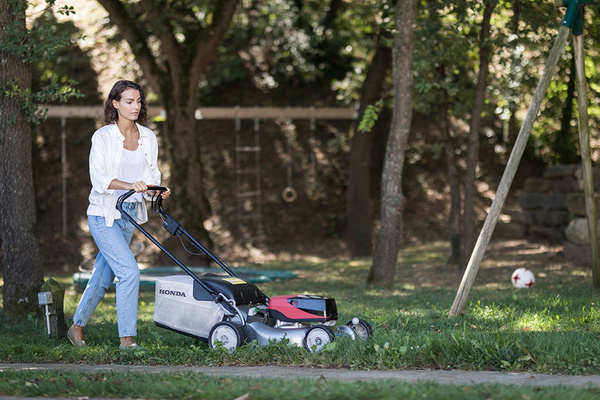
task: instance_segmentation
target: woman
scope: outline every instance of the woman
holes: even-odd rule
[[[117,199],[121,194],[133,189],[136,193],[123,204],[123,209],[140,224],[146,222],[149,217],[141,194],[146,194],[149,185],[160,185],[161,175],[157,165],[158,149],[156,136],[151,130],[143,126],[147,118],[147,109],[142,88],[134,82],[122,80],[115,83],[105,103],[105,126],[97,130],[92,137],[92,145],[89,158],[89,166],[92,188],[89,196],[88,221],[90,231],[99,250],[90,279],[79,303],[67,336],[74,346],[85,346],[83,328],[88,322],[91,315],[116,277],[118,281],[116,288],[116,305],[120,348],[136,348],[133,338],[136,334],[139,281],[139,269],[129,246],[135,226],[122,218],[116,207]],[[169,190],[162,194],[163,199],[169,196]]]

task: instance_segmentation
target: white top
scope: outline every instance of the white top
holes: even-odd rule
[[[120,214],[116,207],[118,196],[115,189],[108,189],[111,182],[118,178],[121,161],[124,150],[123,143],[125,138],[119,130],[116,124],[110,124],[99,129],[92,135],[92,145],[89,158],[89,169],[92,187],[89,197],[89,206],[87,210],[87,215],[100,216],[105,217],[107,226],[112,226],[115,219],[120,219]],[[160,185],[162,175],[158,169],[158,145],[156,137],[152,130],[140,125],[136,124],[140,134],[138,141],[138,147],[144,156],[145,161],[141,180],[148,185]],[[137,222],[141,224],[147,221],[148,217],[144,203],[139,203]]]
[[[142,180],[143,171],[144,169],[145,159],[140,146],[138,145],[137,149],[132,151],[124,148],[121,161],[120,163],[118,179],[123,182],[132,183]],[[143,202],[142,193],[136,193],[127,198],[126,202]],[[128,190],[117,189],[116,191],[118,196],[125,194]]]

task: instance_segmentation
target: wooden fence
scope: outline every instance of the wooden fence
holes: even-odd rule
[[[195,113],[196,120],[202,120],[227,119],[231,120],[242,119],[278,119],[280,118],[293,120],[298,119],[304,119],[347,120],[353,120],[357,118],[357,112],[354,108],[328,107],[320,108],[312,107],[206,107],[204,108],[198,108]],[[40,106],[41,111],[46,109],[48,118],[102,118],[104,114],[103,106],[74,106],[51,105],[47,106]],[[162,116],[166,116],[164,109],[160,107],[150,106],[148,110],[150,118]]]

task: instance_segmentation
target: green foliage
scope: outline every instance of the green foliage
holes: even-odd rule
[[[418,112],[435,118],[445,101],[450,118],[469,121],[479,64],[478,53],[479,31],[484,2],[474,1],[435,0],[420,2],[414,34],[414,59],[415,81],[414,106]],[[486,123],[496,134],[488,137],[501,147],[506,147],[508,137],[506,129],[509,119],[527,109],[564,13],[551,2],[515,2],[499,1],[492,18],[492,27],[488,44],[493,48],[484,113]],[[577,159],[577,130],[575,124],[577,113],[575,106],[570,131],[561,132],[561,120],[566,108],[566,84],[571,69],[568,51],[561,61],[542,106],[542,110],[534,125],[529,155],[548,163],[571,162]],[[376,39],[375,33],[384,30],[394,31],[385,18],[394,10],[386,10],[384,1],[354,2],[344,15],[346,21],[354,20],[348,16],[362,14],[365,25],[346,23],[345,27],[357,33],[349,43],[352,50],[354,67],[343,79],[333,85],[341,101],[356,101],[359,97],[368,61]],[[600,37],[600,29],[593,23],[597,12],[594,7],[587,7],[585,15],[587,76],[592,90],[588,91],[589,101],[590,126],[592,133],[599,122],[598,82],[600,76],[593,61],[598,55],[597,44]],[[391,85],[388,81],[387,90],[391,94]]]
[[[5,86],[0,88],[0,96],[22,99],[23,107],[28,122],[32,124],[37,124],[45,119],[46,110],[38,108],[38,105],[53,101],[56,102],[64,102],[73,97],[77,97],[78,93],[71,84],[72,82],[63,83],[59,82],[57,77],[53,76],[38,91],[34,91],[30,88],[24,88],[18,81],[14,79]],[[14,124],[16,121],[16,115],[8,115],[9,123]]]
[[[61,34],[56,28],[56,22],[37,24],[32,30],[23,29],[27,1],[13,1],[14,22],[12,26],[6,28],[5,35],[0,43],[0,51],[17,56],[25,65],[50,59],[63,47],[70,45],[70,36]],[[38,110],[38,105],[50,102],[65,102],[70,99],[80,97],[78,92],[74,87],[77,83],[65,77],[48,76],[36,91],[15,79],[4,84],[0,89],[0,96],[20,99],[27,121],[33,124],[39,124],[45,117],[45,110]],[[62,14],[70,15],[75,13],[73,7],[64,5],[57,11]],[[51,13],[51,8],[56,0],[45,0],[49,5],[47,12]],[[9,123],[15,123],[17,115],[8,115]]]
[[[0,41],[0,49],[10,54],[15,55],[23,62],[29,64],[42,59],[50,57],[62,46],[71,39],[62,35],[58,35],[54,25],[39,25],[31,30],[22,29],[25,17],[25,13],[28,2],[11,0],[16,5],[13,9],[14,15],[14,19],[13,24],[5,29],[5,35],[2,41]],[[66,16],[75,12],[69,9],[65,11],[63,6],[63,12]],[[45,0],[48,4],[53,5],[56,0]],[[51,13],[51,7],[46,11]]]
[[[230,33],[224,43],[217,65],[211,69],[208,80],[213,88],[218,83],[231,81],[237,78],[250,78],[255,86],[264,91],[275,89],[283,85],[299,85],[340,78],[351,68],[352,54],[348,50],[349,36],[355,34],[343,25],[348,22],[339,15],[354,6],[342,2],[338,3],[336,10],[329,9],[330,2],[311,1],[297,2],[286,0],[277,0],[266,2],[244,2],[236,16]],[[232,48],[239,51],[231,52]]]
[[[445,97],[441,94],[446,93],[450,113],[458,118],[465,118],[472,108],[472,100],[474,96],[474,82],[476,59],[472,49],[478,47],[471,32],[472,27],[476,25],[475,19],[477,15],[465,3],[456,5],[454,1],[443,1],[423,2],[414,34],[415,54],[414,66],[415,70],[415,95],[414,102],[416,110],[423,113],[436,113]]]
[[[375,104],[371,104],[366,107],[362,120],[360,122],[358,129],[359,132],[370,132],[376,123],[384,103],[383,104],[383,99],[379,99]]]
[[[73,6],[72,6],[65,5],[56,10],[58,11],[56,12],[62,15],[69,16],[72,14],[76,14],[76,12]]]
[[[358,1],[352,2],[352,7],[346,8],[339,18],[340,22],[340,30],[347,31],[346,45],[343,52],[352,58],[352,68],[345,72],[344,76],[333,80],[332,88],[336,93],[337,100],[346,104],[351,104],[359,101],[361,92],[369,62],[377,46],[386,46],[391,48],[393,43],[394,22],[394,15],[395,9],[394,2],[387,0],[372,0],[368,1]],[[387,81],[387,88],[391,91],[392,79],[391,74]],[[393,96],[384,96],[390,98]]]

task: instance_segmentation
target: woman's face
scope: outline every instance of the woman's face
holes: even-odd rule
[[[130,88],[123,91],[121,95],[121,99],[118,101],[113,99],[113,106],[117,109],[118,115],[118,119],[122,119],[121,118],[132,121],[136,121],[138,117],[141,106],[141,96],[139,91],[135,89]]]

